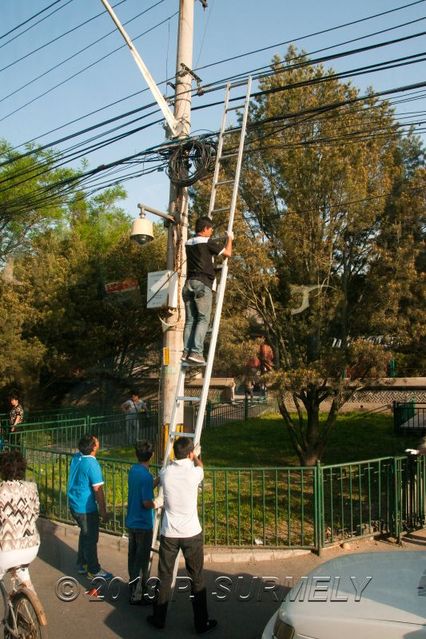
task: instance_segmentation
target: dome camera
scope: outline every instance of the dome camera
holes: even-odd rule
[[[131,239],[142,245],[152,241],[154,237],[153,232],[153,225],[151,221],[146,218],[145,212],[141,207],[140,217],[133,222],[131,233]]]

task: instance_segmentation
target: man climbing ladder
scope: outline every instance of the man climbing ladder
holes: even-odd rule
[[[196,236],[186,242],[187,270],[187,278],[182,293],[185,309],[186,318],[184,332],[184,346],[182,362],[193,365],[206,365],[203,353],[204,347],[204,342],[210,319],[212,307],[212,292],[215,275],[213,257],[220,255],[227,258],[232,256],[232,248],[233,232],[227,232],[227,239],[224,247],[216,240],[211,239],[213,228],[212,220],[205,215],[197,220],[195,226]]]

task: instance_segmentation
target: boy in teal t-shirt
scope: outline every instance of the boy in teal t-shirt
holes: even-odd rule
[[[131,467],[128,477],[128,507],[126,519],[126,525],[128,529],[129,542],[128,549],[128,567],[130,586],[130,605],[140,605],[152,603],[147,596],[147,585],[149,560],[152,543],[154,514],[152,510],[160,505],[158,501],[154,500],[154,481],[149,469],[149,462],[153,454],[153,447],[151,443],[145,440],[136,443],[135,451],[138,462]]]

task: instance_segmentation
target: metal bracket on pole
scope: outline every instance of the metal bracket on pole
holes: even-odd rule
[[[142,212],[147,212],[153,214],[162,218],[168,222],[175,224],[176,224],[176,220],[173,216],[169,214],[152,207],[146,205],[142,203],[140,203],[136,205],[140,210]]]
[[[129,48],[132,55],[138,67],[146,81],[166,120],[168,126],[173,137],[177,137],[179,135],[178,131],[179,123],[171,112],[167,103],[142,59],[109,3],[108,0],[101,0],[124,39]]]
[[[200,96],[204,94],[204,91],[201,85],[202,81],[200,77],[191,69],[186,65],[183,63],[180,64],[182,70],[178,73],[181,77],[187,74],[189,74],[195,81],[197,85],[197,94]]]

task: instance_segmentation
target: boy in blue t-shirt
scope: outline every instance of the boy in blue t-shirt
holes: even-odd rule
[[[148,575],[149,560],[153,534],[153,509],[159,507],[160,503],[154,499],[153,490],[155,483],[149,469],[149,462],[153,454],[153,445],[149,442],[145,440],[136,442],[135,451],[138,462],[131,467],[128,476],[128,508],[126,520],[129,540],[128,551],[128,568],[130,584],[130,605],[147,605],[152,603],[146,596],[147,591],[146,586]]]
[[[80,528],[77,562],[79,574],[87,574],[91,578],[96,577],[111,578],[112,574],[101,569],[98,559],[97,546],[99,535],[99,515],[106,521],[107,517],[105,499],[103,488],[104,481],[99,463],[96,459],[96,454],[99,448],[99,440],[93,435],[86,434],[80,440],[78,446],[79,451],[73,456],[70,467],[67,491],[68,501],[71,513]]]

